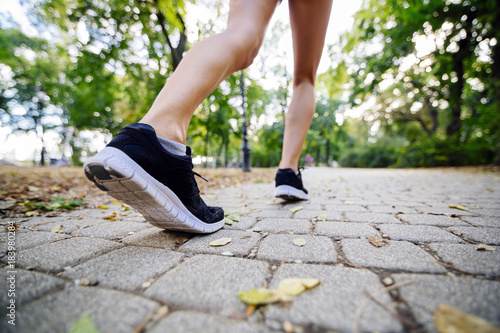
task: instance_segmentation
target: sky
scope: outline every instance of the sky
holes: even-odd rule
[[[28,134],[10,134],[10,129],[0,126],[0,159],[14,160],[31,160],[41,149],[41,143],[34,133]],[[334,0],[325,43],[326,46],[337,43],[340,35],[352,27],[354,14],[361,6],[363,0]],[[267,73],[261,73],[262,62],[284,61],[280,59],[273,59],[274,54],[284,55],[287,69],[291,74],[293,70],[293,61],[291,33],[289,30],[276,46],[276,50],[262,50],[261,55],[257,56],[252,66],[247,70],[252,77],[262,77]],[[21,29],[25,34],[33,36],[37,35],[37,30],[31,26],[25,12],[24,8],[20,5],[19,0],[2,1],[0,8],[0,19],[6,16],[12,17],[14,21],[18,23]],[[208,0],[199,0],[193,5],[188,5],[186,21],[189,33],[188,40],[196,39],[196,24],[199,20],[204,21],[208,20],[206,7],[212,2]],[[278,6],[265,36],[269,37],[271,33],[271,27],[277,22],[282,20],[286,25],[289,21],[288,14],[288,4],[286,0]],[[44,137],[50,157],[60,158],[61,154],[58,150],[58,144],[60,140],[55,133],[48,132]],[[327,47],[325,47],[319,67],[318,74],[326,71],[332,63],[326,53]],[[97,136],[94,144],[91,148],[97,150],[104,146],[104,136]],[[264,87],[271,87],[274,83],[272,78],[259,80]],[[219,20],[218,28],[222,30],[225,25],[225,17]],[[95,136],[95,133],[83,133],[84,135]],[[228,9],[229,0],[225,0],[224,3]],[[47,38],[51,36],[41,36]]]

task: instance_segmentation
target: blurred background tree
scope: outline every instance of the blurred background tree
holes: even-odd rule
[[[359,167],[412,167],[500,163],[499,10],[496,0],[425,0],[418,2],[398,0],[366,0],[354,17],[354,26],[335,43],[327,46],[331,66],[318,76],[316,112],[307,138],[301,163],[306,154],[311,155],[317,165],[335,165]],[[30,23],[39,32],[36,37],[26,35],[8,18],[3,17],[0,29],[0,126],[14,131],[35,132],[42,142],[46,131],[57,132],[63,155],[64,143],[71,144],[70,152],[76,165],[93,152],[91,146],[98,132],[107,140],[122,127],[140,119],[147,111],[165,82],[191,45],[223,29],[227,8],[222,1],[211,2],[188,0],[23,0]],[[286,109],[291,97],[293,76],[286,64],[288,51],[277,47],[289,32],[288,22],[278,20],[269,30],[258,60],[245,74],[245,92],[253,166],[277,166],[280,159]],[[231,165],[240,160],[242,117],[239,74],[231,76],[202,103],[195,114],[188,135],[188,143],[198,155],[215,158],[217,166]],[[208,15],[188,28],[192,11],[197,8]]]

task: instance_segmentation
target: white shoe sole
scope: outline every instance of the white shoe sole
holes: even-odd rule
[[[118,200],[131,206],[139,211],[149,223],[160,228],[171,230],[199,233],[213,233],[224,226],[224,220],[212,223],[206,223],[194,216],[182,203],[174,192],[150,175],[139,165],[119,149],[107,147],[89,159],[84,165],[84,169],[88,178],[94,182],[96,186]]]
[[[308,194],[303,191],[291,186],[287,185],[280,185],[276,187],[275,196],[276,197],[281,198],[287,200],[309,200],[309,198]]]

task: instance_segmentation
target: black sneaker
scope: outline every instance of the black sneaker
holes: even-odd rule
[[[84,166],[86,176],[101,190],[106,191],[113,197],[137,209],[151,224],[164,229],[201,233],[210,233],[224,227],[224,213],[221,207],[208,207],[200,197],[198,188],[194,175],[190,148],[188,146],[185,156],[173,154],[165,150],[158,140],[154,129],[147,124],[138,123],[127,126],[118,133],[105,148],[86,162]]]
[[[303,186],[300,170],[297,175],[290,167],[286,169],[278,169],[275,180],[276,189],[275,196],[287,200],[309,200],[308,192]]]

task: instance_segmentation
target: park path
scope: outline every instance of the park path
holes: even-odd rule
[[[436,308],[443,302],[500,326],[500,174],[454,169],[343,169],[309,168],[302,174],[311,196],[311,201],[285,204],[272,197],[274,184],[261,183],[223,189],[204,194],[205,200],[241,214],[240,220],[211,235],[200,236],[165,232],[148,224],[135,211],[111,204],[108,209],[83,209],[53,217],[34,217],[16,220],[20,227],[16,234],[16,327],[7,324],[8,317],[3,317],[0,328],[4,332],[67,332],[86,312],[100,332],[260,332],[289,331],[299,332],[358,331],[399,332],[435,332],[432,318]],[[246,306],[238,299],[238,291],[265,286],[274,290],[281,280],[290,277],[309,277],[321,280],[320,285],[299,295],[287,306],[275,304],[260,308],[249,317],[245,317]],[[9,301],[7,279],[11,274],[4,254],[0,268],[1,306],[4,312]],[[210,247],[210,241],[230,237],[232,242],[222,247]],[[368,241],[374,236],[385,239],[379,248]],[[0,236],[5,252],[7,235],[3,227]],[[303,238],[307,243],[300,247],[293,244],[296,238]],[[477,251],[480,244],[491,245],[490,251]],[[115,222],[103,217],[119,217]],[[392,285],[394,289],[377,292]],[[369,299],[368,292],[379,304]]]

